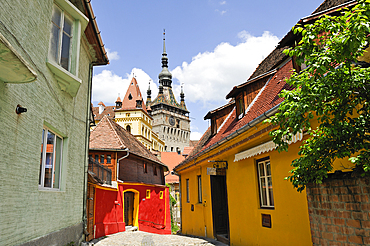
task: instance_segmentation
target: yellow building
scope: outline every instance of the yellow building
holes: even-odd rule
[[[263,120],[275,113],[282,100],[278,95],[282,89],[290,89],[284,79],[289,76],[294,61],[280,52],[286,47],[278,47],[261,63],[247,82],[235,87],[226,97],[230,102],[222,107],[209,112],[204,118],[211,120],[211,126],[203,136],[195,150],[181,163],[174,170],[181,176],[182,233],[213,238],[235,245],[312,245],[306,196],[305,192],[300,193],[295,190],[290,182],[284,179],[292,168],[290,164],[298,155],[299,144],[303,137],[303,134],[295,136],[289,147],[289,152],[278,153],[268,133],[274,128],[267,124],[263,124]]]
[[[152,131],[153,119],[148,113],[136,79],[133,77],[122,101],[120,97],[116,99],[115,106],[105,106],[103,102],[99,102],[98,107],[93,108],[94,119],[96,124],[106,115],[132,134],[148,149],[161,152],[164,151],[165,142],[158,137],[158,134]]]

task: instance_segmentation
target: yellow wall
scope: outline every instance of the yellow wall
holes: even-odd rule
[[[207,160],[228,160],[228,168],[226,172],[226,178],[228,198],[230,243],[232,245],[312,245],[306,195],[305,192],[300,193],[295,190],[290,182],[284,179],[292,168],[290,165],[293,159],[297,158],[299,144],[290,144],[289,151],[280,153],[273,151],[236,162],[234,162],[235,154],[269,140],[267,133],[250,141],[221,154],[207,159],[194,166],[179,172],[181,176],[182,208],[182,233],[187,234],[205,236],[205,225],[207,229],[207,237],[214,237],[213,232],[212,209],[211,198],[210,177],[207,173],[207,167],[213,166]],[[260,205],[258,181],[256,166],[256,160],[270,156],[274,200],[274,209],[261,209]],[[197,186],[197,177],[200,173],[202,177],[203,200],[206,204],[197,204],[198,195]],[[272,228],[262,227],[262,213],[271,215]],[[261,129],[260,125],[258,129],[252,129],[248,132],[232,140],[234,143]],[[186,178],[190,183],[190,203],[186,203]],[[198,158],[198,160],[216,153],[221,149],[217,149]],[[194,212],[191,211],[191,204],[194,204]]]

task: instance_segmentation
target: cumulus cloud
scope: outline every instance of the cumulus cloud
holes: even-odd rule
[[[120,58],[117,51],[110,51],[110,49],[108,48],[106,48],[107,55],[109,60],[119,60]]]
[[[172,70],[173,78],[177,79],[182,84],[184,84],[184,89],[185,95],[188,101],[196,103],[201,102],[206,107],[215,103],[226,102],[225,97],[230,90],[236,85],[240,84],[246,81],[262,60],[265,57],[272,51],[279,41],[277,37],[268,32],[264,32],[262,36],[256,37],[251,35],[245,31],[238,33],[241,42],[234,46],[228,43],[221,43],[211,52],[200,53],[192,58],[190,63],[184,62],[179,66]],[[173,85],[177,95],[180,90],[180,85]]]
[[[127,73],[124,78],[117,75],[113,72],[109,70],[104,70],[100,73],[93,76],[93,80],[92,95],[93,100],[92,100],[95,104],[101,101],[103,101],[105,105],[114,105],[119,93],[122,100],[125,95],[128,87],[128,86],[131,81],[132,77],[135,76],[140,88],[143,97],[146,102],[146,92],[148,88],[148,84],[150,79],[151,79],[149,75],[145,73],[142,69],[133,68],[130,74]],[[150,87],[152,91],[152,100],[158,93],[158,86],[154,83],[152,81]]]
[[[225,5],[226,3],[226,1],[222,1],[221,0],[220,5]]]
[[[195,132],[191,131],[190,136],[190,140],[200,140],[201,136],[202,138],[203,133],[199,132]]]

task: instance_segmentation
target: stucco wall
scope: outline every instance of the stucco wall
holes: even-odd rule
[[[53,1],[40,1],[2,0],[0,4],[0,32],[34,69],[38,76],[37,80],[31,83],[23,84],[8,84],[0,81],[0,188],[1,192],[0,207],[0,231],[1,245],[7,245],[20,244],[62,229],[81,223],[83,214],[84,169],[86,160],[85,156],[86,130],[86,117],[89,94],[88,86],[89,62],[86,46],[81,45],[79,63],[79,78],[83,81],[76,96],[72,98],[68,93],[61,91],[52,73],[46,65],[49,43],[51,14]],[[61,186],[60,191],[40,191],[38,185],[39,179],[42,129],[45,123],[64,138]],[[19,115],[14,112],[18,103],[29,111]]]
[[[213,228],[212,207],[210,177],[207,173],[207,167],[212,167],[213,163],[208,162],[208,160],[220,160],[229,162],[226,172],[226,179],[228,202],[230,245],[312,245],[309,223],[307,203],[305,192],[299,193],[293,188],[292,184],[284,179],[292,168],[290,164],[293,159],[297,157],[298,144],[291,144],[288,152],[282,152],[272,151],[239,161],[234,163],[235,154],[257,145],[262,142],[268,140],[267,130],[264,134],[218,155],[218,149],[199,159],[206,158],[197,165],[183,171],[178,171],[181,175],[182,233],[200,236],[214,237]],[[263,209],[260,205],[259,188],[257,175],[256,160],[266,157],[270,157],[274,203],[274,209]],[[197,176],[202,174],[202,189],[203,203],[198,203]],[[262,214],[271,214],[272,228],[262,226]],[[186,202],[186,179],[189,179],[190,191],[190,202]],[[254,134],[262,128],[257,128],[250,130],[249,135]],[[234,144],[246,137],[242,135],[229,145]],[[193,204],[195,211],[190,211]]]

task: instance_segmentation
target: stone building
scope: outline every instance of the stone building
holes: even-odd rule
[[[190,136],[190,125],[189,112],[186,107],[184,98],[185,96],[182,89],[180,95],[181,100],[179,104],[176,100],[172,90],[172,75],[168,69],[168,61],[165,44],[165,37],[163,40],[162,69],[159,75],[159,92],[156,98],[152,102],[151,97],[151,92],[150,87],[147,91],[147,100],[146,105],[149,113],[153,119],[153,130],[165,143],[165,151],[175,152],[182,152],[185,147],[189,146]]]

